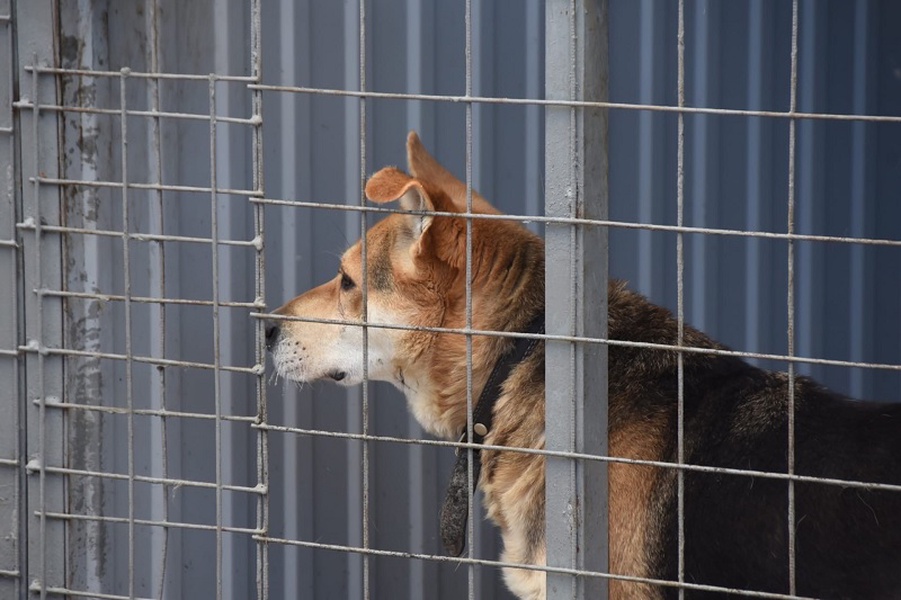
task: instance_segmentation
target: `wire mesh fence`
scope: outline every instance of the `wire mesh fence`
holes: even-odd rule
[[[508,597],[500,567],[546,570],[552,597],[594,597],[610,581],[650,583],[654,590],[725,592],[728,588],[686,573],[685,482],[692,474],[785,484],[786,523],[797,524],[794,487],[808,483],[901,494],[901,485],[796,472],[793,391],[789,397],[786,471],[695,464],[686,458],[684,360],[695,355],[734,357],[787,372],[789,381],[807,374],[852,397],[897,401],[901,387],[901,205],[897,204],[898,44],[890,25],[901,13],[891,2],[606,2],[499,1],[354,3],[280,2],[7,2],[0,2],[0,83],[0,180],[6,200],[0,210],[0,370],[0,508],[0,593],[5,596],[129,598]],[[480,495],[470,504],[467,554],[457,559],[443,554],[437,520],[455,447],[476,447],[426,436],[393,390],[375,381],[347,389],[276,381],[266,357],[264,325],[280,302],[335,276],[338,253],[397,209],[365,201],[366,178],[385,164],[402,164],[404,135],[412,128],[467,186],[466,211],[433,213],[466,223],[466,317],[458,328],[362,320],[362,364],[368,366],[369,338],[384,330],[458,334],[467,343],[465,405],[475,406],[472,344],[500,336],[542,339],[547,347],[548,444],[515,451],[548,460],[548,566],[507,562],[495,530],[481,522]],[[603,506],[578,505],[585,472],[606,472],[608,464],[659,469],[676,477],[676,570],[671,578],[607,570]],[[546,237],[548,331],[534,336],[478,328],[473,319],[472,226],[489,221],[516,221]],[[620,348],[678,353],[678,428],[673,457],[606,456],[603,407],[604,353]],[[608,271],[675,313],[680,333],[672,340],[608,339],[603,317]],[[796,597],[795,526],[786,527],[786,589],[727,590],[753,597]],[[693,347],[684,340],[686,323],[735,348]],[[504,216],[474,213],[473,189],[495,203]],[[592,516],[572,518],[564,509],[575,504]]]

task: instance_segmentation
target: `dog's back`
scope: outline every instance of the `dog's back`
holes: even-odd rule
[[[901,494],[897,492],[805,481],[795,482],[796,563],[797,593],[806,596],[844,598],[901,598]],[[686,575],[689,581],[755,590],[786,593],[789,589],[789,484],[783,479],[687,472],[685,482]],[[866,482],[901,484],[897,458],[901,452],[901,406],[854,402],[835,396],[809,381],[800,379],[796,384],[795,471],[798,475]],[[733,405],[722,412],[723,421],[705,423],[705,430],[724,428],[729,435],[692,438],[695,446],[687,460],[693,464],[779,473],[787,473],[787,419],[784,407],[789,388],[785,377],[757,371],[751,378],[760,380],[760,388],[741,391],[733,404],[714,390],[702,402]],[[752,414],[770,409],[752,404],[768,404],[783,418],[754,422]],[[670,521],[664,543],[676,547],[675,521]],[[670,552],[665,574],[675,576],[675,552]],[[697,427],[689,422],[689,433]]]
[[[803,480],[794,483],[796,583],[798,595],[833,598],[901,598],[901,492]],[[786,479],[686,470],[685,475],[685,580],[690,583],[777,593],[789,592],[789,485]],[[788,473],[788,376],[758,369],[734,357],[685,352],[683,358],[685,428],[684,455],[687,464],[774,473]],[[901,404],[881,404],[853,401],[828,391],[809,379],[799,377],[795,379],[794,472],[799,476],[901,486]],[[610,346],[611,433],[627,419],[638,419],[647,414],[666,414],[654,436],[664,440],[660,460],[677,462],[676,427],[678,361],[676,352]],[[649,508],[655,517],[647,560],[658,577],[677,580],[678,542],[677,475],[675,470],[654,469],[656,495]],[[615,284],[611,286],[611,339],[675,343],[677,323],[668,312]],[[686,327],[685,346],[723,348],[702,334]]]

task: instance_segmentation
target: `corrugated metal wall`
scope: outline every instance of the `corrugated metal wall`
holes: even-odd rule
[[[17,255],[15,250],[17,213],[14,192],[17,182],[13,125],[14,120],[12,80],[16,67],[14,60],[14,40],[9,24],[11,20],[11,8],[9,0],[0,0],[0,306],[5,314],[0,317],[0,381],[5,382],[0,388],[0,596],[11,597],[19,592],[20,565],[19,524],[21,516],[18,498],[21,493],[21,478],[18,464],[20,436],[19,431],[20,415],[18,382],[19,366],[17,361],[19,294]]]
[[[897,364],[901,355],[899,276],[901,272],[901,254],[896,247],[796,242],[796,353],[801,356]],[[797,128],[796,233],[898,240],[901,236],[901,181],[898,169],[901,127],[897,124],[802,119]],[[709,115],[686,116],[686,226],[779,232],[787,232],[788,166],[788,120]],[[892,34],[892,24],[901,23],[901,6],[891,2],[806,1],[800,3],[798,110],[819,113],[898,115],[901,110],[901,38]],[[690,106],[783,111],[789,110],[791,4],[783,2],[720,2],[710,1],[686,2],[686,103]],[[686,319],[736,349],[775,354],[786,354],[787,242],[692,234],[686,237]],[[675,224],[676,115],[613,111],[610,119],[611,219]],[[675,2],[611,2],[611,101],[675,104]],[[628,279],[657,302],[675,307],[674,234],[614,231],[611,235],[611,274]],[[860,397],[898,399],[901,382],[898,372],[807,366],[801,368],[835,389]]]
[[[61,186],[66,226],[147,234],[124,243],[114,235],[66,235],[64,273],[66,290],[112,297],[66,299],[65,347],[94,354],[67,358],[64,401],[105,410],[69,410],[64,445],[67,466],[88,471],[141,475],[144,480],[73,476],[68,481],[66,513],[105,515],[109,520],[68,520],[67,581],[72,588],[128,595],[130,567],[138,596],[208,598],[217,592],[217,535],[220,541],[223,596],[242,599],[256,594],[257,445],[254,319],[254,250],[251,94],[243,81],[217,81],[214,150],[207,121],[119,115],[124,100],[128,109],[210,114],[210,82],[111,78],[69,75],[59,78],[61,105],[110,109],[109,114],[61,112],[61,176],[82,184]],[[61,67],[245,76],[250,73],[250,13],[242,0],[79,1],[59,3],[57,49]],[[896,364],[901,362],[901,248],[797,242],[797,355]],[[901,240],[901,124],[804,120],[798,126],[797,232]],[[787,226],[788,121],[781,118],[692,115],[686,117],[686,225],[785,233]],[[804,111],[901,115],[901,6],[891,1],[804,0],[800,7],[799,108]],[[777,0],[737,2],[686,1],[686,93],[688,105],[785,111],[789,101],[791,4]],[[686,314],[690,322],[737,349],[780,354],[786,351],[787,244],[782,240],[691,234],[686,235]],[[357,204],[360,198],[360,102],[351,98],[266,91],[263,108],[264,191],[267,198]],[[352,546],[361,543],[361,448],[359,442],[269,432],[268,476],[270,536]],[[368,3],[365,44],[368,90],[461,95],[466,91],[464,4],[439,0],[393,0]],[[262,4],[262,58],[264,83],[343,89],[359,89],[358,3],[280,0]],[[371,444],[370,544],[375,548],[441,554],[436,520],[453,453],[428,447]],[[675,225],[676,119],[674,113],[610,111],[610,215],[612,220]],[[543,110],[537,107],[493,105],[474,107],[473,185],[507,213],[543,214]],[[541,98],[544,84],[544,4],[538,0],[473,0],[473,94]],[[610,100],[676,105],[676,3],[662,0],[610,0]],[[269,308],[334,274],[339,252],[360,233],[358,215],[267,204],[265,211],[265,300]],[[465,173],[465,106],[460,103],[368,99],[366,106],[366,172],[386,164],[402,164],[405,131],[416,128],[439,159],[459,175]],[[270,597],[362,598],[360,555],[269,544]],[[609,271],[668,307],[676,304],[675,236],[670,233],[613,229]],[[272,383],[267,392],[270,424],[347,432],[361,431],[361,392],[320,385],[297,387]],[[465,596],[467,571],[451,564],[372,557],[371,588],[374,598],[457,598]],[[886,400],[901,399],[899,371],[803,367],[839,391]],[[383,384],[370,385],[370,433],[421,438],[399,394]],[[478,597],[509,598],[495,570],[477,569]],[[499,552],[492,528],[479,529],[478,554],[492,559]],[[214,213],[220,240],[216,289],[211,246],[185,238],[210,238]],[[206,524],[207,530],[127,524],[129,519]],[[175,482],[215,482],[218,447],[226,491]],[[118,181],[164,185],[127,190],[127,219]],[[232,189],[212,197],[175,186],[208,186]],[[109,360],[101,352],[150,357],[148,361]],[[228,416],[227,420],[183,416],[161,411]],[[0,215],[0,240],[9,235],[5,212]],[[214,331],[214,297],[219,299],[218,335]],[[113,295],[148,298],[125,305]],[[228,531],[217,531],[217,503]],[[168,365],[173,359],[203,366]]]

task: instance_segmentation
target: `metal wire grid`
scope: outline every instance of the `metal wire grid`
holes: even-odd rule
[[[788,112],[686,107],[684,87],[684,2],[680,0],[678,43],[679,101],[677,106],[604,102],[472,97],[469,77],[466,95],[453,97],[410,93],[390,93],[275,85],[250,86],[264,91],[381,99],[461,102],[471,109],[472,104],[524,104],[551,107],[623,109],[677,113],[679,130],[677,180],[678,224],[673,226],[568,217],[495,217],[463,213],[466,220],[500,218],[540,223],[635,228],[651,231],[671,231],[677,234],[678,311],[679,337],[676,345],[639,343],[571,335],[518,335],[510,337],[538,337],[550,341],[675,349],[679,351],[679,399],[678,464],[615,458],[574,452],[494,447],[485,447],[577,460],[638,464],[679,470],[679,512],[683,513],[684,471],[747,475],[788,481],[789,501],[788,522],[794,522],[794,482],[816,482],[870,489],[901,491],[899,486],[795,475],[792,457],[787,474],[689,465],[684,461],[682,353],[695,352],[779,360],[789,363],[790,390],[795,377],[794,365],[798,362],[895,370],[901,369],[901,365],[854,361],[842,361],[796,356],[794,350],[794,242],[811,241],[884,246],[899,246],[899,240],[796,234],[794,224],[795,180],[795,123],[804,119],[848,120],[864,122],[901,122],[898,116],[854,115],[801,112],[797,110],[798,1],[794,1],[792,7],[791,103]],[[788,355],[716,350],[683,346],[684,310],[684,237],[686,233],[787,240],[789,249],[788,270]],[[783,118],[789,120],[789,179],[787,201],[789,215],[787,233],[690,227],[684,225],[684,114],[699,114]],[[681,594],[686,589],[736,593],[743,596],[781,598],[795,597],[794,530],[790,526],[789,547],[790,594],[784,595],[693,584],[684,580],[684,531],[681,517],[679,527],[679,581],[673,582],[645,579],[574,568],[538,567],[474,558],[471,551],[465,560],[417,553],[399,552],[287,539],[272,540],[283,543],[340,551],[428,560],[460,562],[471,565],[512,566],[568,575],[607,578],[678,587]],[[384,442],[474,448],[469,444],[358,434],[279,426],[273,430],[311,435]],[[317,208],[368,213],[391,213],[395,210],[300,201],[267,197],[260,201],[272,205]],[[466,328],[454,329],[365,324],[367,328],[386,327],[395,329],[452,332],[467,336],[470,341],[472,335],[501,335],[497,332],[473,330],[469,311]],[[793,394],[789,395],[789,453],[793,458],[794,440]],[[467,122],[467,182],[471,181],[471,120]],[[289,320],[342,324],[351,323],[337,320],[274,317]],[[572,2],[569,15],[576,15],[576,3]],[[467,369],[471,385],[471,362]],[[575,72],[575,57],[569,67]],[[467,8],[467,29],[471,26]],[[467,260],[471,260],[471,249],[469,245]],[[467,287],[467,298],[471,298],[471,289]],[[467,400],[471,407],[471,388]],[[471,51],[467,44],[467,57]]]
[[[797,111],[797,70],[798,2],[794,1],[792,9],[791,105],[787,112],[685,107],[684,87],[684,2],[680,1],[678,46],[679,102],[677,106],[642,105],[617,103],[473,97],[469,95],[454,97],[407,93],[385,93],[304,87],[264,85],[259,88],[269,91],[385,99],[463,102],[469,107],[472,103],[525,104],[579,108],[607,108],[676,112],[679,120],[677,184],[678,222],[676,226],[661,226],[644,223],[626,223],[596,219],[520,217],[522,221],[590,225],[672,231],[677,234],[678,309],[679,337],[676,346],[640,344],[623,341],[573,336],[539,336],[548,340],[673,349],[679,349],[679,400],[678,465],[648,461],[634,461],[579,453],[511,449],[515,451],[590,461],[619,462],[673,468],[679,471],[679,509],[682,514],[684,486],[681,475],[686,471],[731,473],[786,480],[789,486],[789,523],[794,522],[794,481],[807,481],[874,489],[901,491],[901,487],[799,476],[795,474],[791,460],[788,473],[772,473],[703,467],[684,463],[682,380],[682,352],[697,352],[783,360],[788,363],[790,389],[795,377],[794,366],[797,362],[898,370],[900,365],[799,357],[794,354],[794,242],[799,240],[892,246],[900,244],[897,240],[795,234],[794,224],[795,181],[794,174],[795,125],[798,120],[817,119],[894,122],[901,120],[897,117],[869,115],[835,115]],[[785,355],[724,351],[683,347],[684,307],[683,271],[684,267],[683,237],[685,233],[785,239],[789,246],[788,341],[789,353]],[[684,226],[684,114],[714,114],[753,117],[767,116],[788,119],[790,128],[789,150],[788,225],[786,234],[766,232],[738,231]],[[667,582],[607,574],[602,572],[550,567],[528,567],[555,573],[639,581],[691,590],[728,591],[751,597],[795,597],[794,532],[790,526],[790,591],[788,595],[736,590],[687,583],[684,579],[684,534],[680,518],[679,541],[679,581]],[[378,436],[349,434],[278,426],[280,431],[374,441],[455,446],[460,444]],[[384,551],[310,542],[278,540],[283,543],[294,543],[316,548],[434,560],[457,560],[422,554]],[[371,209],[267,198],[262,201],[269,204],[373,212],[394,212],[390,209]],[[469,319],[465,329],[417,328],[386,326],[390,328],[453,332],[465,335],[493,335],[498,333],[472,330]],[[793,398],[790,394],[788,447],[793,457],[794,440]],[[465,563],[501,566],[521,566],[491,560],[473,559],[471,553]],[[294,320],[337,323],[342,321],[299,318]],[[465,218],[492,218],[466,213]],[[471,172],[471,163],[467,160],[467,180]],[[576,14],[576,5],[572,3],[570,14]],[[367,324],[369,328],[381,325]]]
[[[261,332],[256,335],[256,365],[238,366],[225,364],[220,357],[220,308],[261,308],[263,278],[261,209],[255,209],[257,235],[252,240],[233,242],[221,238],[216,219],[222,194],[259,195],[262,188],[260,93],[252,91],[252,116],[244,119],[219,118],[215,88],[221,83],[260,81],[259,25],[251,34],[252,76],[244,77],[159,74],[158,1],[149,6],[152,41],[150,73],[133,74],[127,68],[115,73],[53,68],[42,60],[33,59],[25,70],[31,75],[30,90],[15,105],[25,123],[30,119],[33,129],[32,176],[28,178],[24,218],[17,224],[27,250],[33,250],[34,264],[26,267],[25,287],[33,289],[37,302],[28,306],[37,326],[26,326],[32,336],[17,349],[30,362],[37,362],[40,391],[32,396],[38,408],[39,443],[30,449],[34,457],[26,467],[31,480],[39,479],[32,512],[39,522],[39,532],[31,531],[29,555],[38,567],[29,567],[29,591],[38,595],[63,594],[73,597],[135,598],[136,529],[142,525],[162,531],[162,566],[158,587],[160,598],[164,593],[169,529],[207,531],[215,533],[216,597],[223,597],[223,536],[234,533],[251,536],[266,529],[266,430],[257,431],[257,485],[233,485],[224,480],[222,471],[223,423],[231,421],[249,426],[266,418],[261,365],[264,350]],[[40,143],[39,131],[55,131],[42,117],[71,112],[89,120],[100,114],[115,115],[120,129],[120,181],[96,179],[70,180],[54,177],[47,155],[57,151]],[[47,566],[47,556],[56,556],[54,548],[63,548],[46,531],[62,531],[55,524],[80,522],[124,525],[128,529],[126,593],[106,593],[95,584],[81,589],[61,577],[58,565]],[[127,441],[127,474],[108,469],[69,468],[49,446],[47,430],[50,425],[91,413],[125,416]],[[123,293],[110,295],[70,292],[61,283],[53,258],[42,260],[42,252],[49,252],[58,264],[59,239],[82,240],[86,246],[103,237],[116,237],[121,243],[124,272]],[[69,348],[55,334],[46,334],[43,315],[59,313],[60,302],[75,300],[121,303],[124,307],[124,353],[111,353],[83,347]],[[209,123],[210,155],[210,186],[166,186],[162,184],[160,119],[201,120]],[[75,392],[46,394],[44,382],[59,380],[54,374],[46,378],[45,360],[59,364],[59,358],[123,361],[127,392],[124,406],[84,404]],[[167,424],[180,419],[204,419],[214,424],[216,464],[214,481],[168,477]],[[121,231],[102,231],[92,228],[48,224],[62,222],[41,198],[42,187],[54,193],[78,186],[81,191],[110,186],[118,190],[121,206]],[[214,284],[211,300],[199,301],[166,297],[164,242],[209,245]],[[213,355],[208,362],[166,359],[166,306],[174,304],[211,307],[214,326]],[[242,124],[251,128],[254,149],[253,190],[239,190],[217,187],[217,139],[219,122]],[[210,196],[210,237],[163,236],[163,191],[206,193]],[[168,410],[165,366],[212,370],[214,409],[211,413]],[[256,296],[247,302],[228,302],[219,297],[218,246],[246,246],[257,258]],[[84,514],[64,507],[60,474],[73,486],[86,480],[121,481],[127,485],[127,517],[94,513],[96,506],[86,506]],[[56,77],[64,75],[94,81],[100,78],[115,78],[120,91],[118,110],[89,106],[68,106],[46,91]],[[160,81],[193,81],[208,80],[209,114],[166,113],[160,110]],[[180,488],[210,489],[215,493],[215,524],[207,524],[170,520],[165,495]],[[146,186],[129,180],[129,121],[137,116],[148,120],[156,178]],[[223,415],[220,372],[247,373],[257,380],[256,416]],[[150,427],[161,446],[161,477],[136,474],[135,419],[141,416],[153,417]],[[130,248],[139,243],[150,245],[149,255],[158,276],[150,283],[156,293],[151,297],[133,294]],[[222,512],[225,492],[237,492],[257,497],[256,528],[227,525]],[[158,329],[148,356],[141,356],[134,350],[132,332],[133,304],[147,304]],[[144,189],[156,211],[151,219],[159,235],[132,233],[129,192]],[[157,367],[151,387],[160,403],[155,409],[140,409],[135,404],[134,368],[141,364]],[[163,493],[160,516],[148,519],[135,514],[137,484],[149,484]],[[130,111],[126,91],[134,80],[145,80],[151,111]],[[256,544],[257,597],[267,597],[266,544]],[[251,3],[251,13],[259,24],[259,3]],[[62,332],[55,317],[50,326]]]
[[[165,308],[169,303],[211,307],[214,322],[218,322],[220,307],[264,310],[262,295],[265,272],[262,249],[263,235],[261,213],[263,206],[311,206],[319,208],[357,211],[361,213],[361,233],[366,234],[365,213],[390,212],[390,209],[374,209],[361,204],[357,206],[332,205],[267,197],[263,192],[262,171],[262,137],[261,98],[263,92],[341,95],[369,98],[388,98],[452,102],[464,102],[467,108],[467,183],[472,181],[472,106],[479,103],[524,104],[567,107],[573,110],[581,108],[611,108],[653,111],[675,111],[679,119],[679,164],[677,169],[679,216],[676,227],[616,222],[604,219],[580,219],[573,217],[512,217],[520,220],[565,225],[636,228],[647,230],[674,231],[677,235],[677,257],[676,266],[679,278],[678,313],[680,337],[675,346],[663,344],[645,344],[574,335],[542,335],[545,340],[583,344],[602,344],[670,349],[674,347],[683,352],[701,352],[783,360],[789,363],[789,377],[794,378],[794,363],[799,362],[897,370],[901,370],[901,365],[829,360],[795,356],[793,341],[793,310],[794,302],[793,263],[793,243],[798,240],[893,246],[901,245],[897,240],[849,238],[795,234],[793,220],[795,123],[800,119],[851,119],[863,121],[901,121],[901,118],[860,115],[830,115],[797,112],[797,67],[798,1],[793,1],[792,40],[792,101],[789,111],[785,112],[686,108],[684,93],[684,2],[679,1],[679,43],[677,48],[679,65],[679,101],[677,106],[628,105],[605,102],[551,101],[526,99],[479,98],[472,96],[472,76],[471,3],[467,2],[466,12],[467,42],[467,94],[461,97],[447,97],[417,94],[379,94],[366,91],[365,48],[365,4],[360,4],[360,90],[352,91],[264,85],[260,78],[259,26],[260,4],[255,2],[252,8],[254,75],[248,78],[213,75],[206,77],[160,74],[154,68],[148,73],[138,73],[125,70],[117,73],[55,69],[36,64],[29,70],[33,77],[31,99],[18,102],[16,107],[23,112],[31,111],[35,132],[42,113],[65,112],[118,115],[122,128],[122,181],[75,180],[37,175],[42,164],[40,145],[35,144],[33,151],[35,175],[29,180],[36,197],[43,186],[52,188],[75,185],[89,187],[106,187],[118,190],[121,195],[123,212],[122,231],[99,231],[82,228],[42,224],[41,219],[24,219],[19,226],[20,231],[35,235],[34,249],[40,253],[44,236],[73,235],[118,237],[122,240],[126,287],[124,294],[95,294],[70,292],[41,278],[35,290],[40,299],[78,298],[121,303],[125,306],[126,330],[131,328],[130,319],[134,304],[146,303],[158,309],[157,317],[165,324]],[[142,356],[136,354],[131,345],[130,337],[127,333],[125,353],[113,353],[51,346],[44,335],[44,325],[40,320],[42,311],[38,310],[38,330],[41,334],[36,343],[30,341],[17,350],[37,359],[40,368],[47,356],[90,357],[99,359],[124,361],[129,382],[129,391],[126,407],[106,406],[91,406],[59,400],[50,394],[41,394],[37,401],[41,412],[41,446],[45,444],[44,424],[49,421],[48,411],[91,411],[126,415],[129,441],[128,473],[114,473],[52,466],[42,451],[40,460],[30,463],[30,472],[40,477],[40,507],[35,513],[41,520],[41,543],[46,544],[48,538],[44,531],[47,520],[93,520],[126,524],[129,529],[129,571],[134,573],[134,527],[141,525],[160,527],[166,532],[170,527],[214,531],[216,539],[217,597],[222,597],[222,535],[227,532],[253,536],[257,550],[257,593],[260,598],[268,597],[267,550],[270,544],[296,545],[322,550],[333,550],[357,553],[363,557],[363,595],[368,598],[370,593],[368,556],[393,556],[415,559],[458,562],[469,566],[469,595],[474,598],[473,567],[477,565],[496,566],[520,566],[476,557],[471,546],[467,558],[455,559],[427,554],[389,551],[369,547],[368,522],[368,445],[372,443],[389,443],[458,446],[454,443],[371,435],[368,430],[369,406],[364,385],[363,399],[362,434],[356,434],[271,425],[267,422],[263,366],[262,318],[273,318],[267,313],[257,313],[256,363],[252,365],[223,365],[219,352],[218,332],[214,345],[214,357],[208,362],[167,359],[160,355]],[[789,244],[789,293],[787,298],[789,315],[789,351],[787,355],[719,351],[682,347],[681,331],[684,320],[682,274],[684,269],[683,238],[685,233],[784,239]],[[788,233],[782,234],[690,227],[683,225],[684,183],[684,115],[689,113],[742,115],[747,117],[764,116],[789,119],[790,131],[789,152],[790,156],[788,202],[789,212]],[[361,546],[326,544],[311,541],[271,537],[267,525],[268,458],[267,453],[267,434],[271,431],[362,441],[363,478],[362,482],[363,506],[363,534]],[[218,286],[214,286],[212,300],[168,298],[164,285],[160,285],[156,296],[136,296],[131,293],[128,252],[130,245],[138,241],[161,245],[167,242],[181,242],[242,247],[254,251],[256,258],[256,295],[252,300],[235,302],[219,298]],[[209,186],[175,186],[162,184],[159,177],[155,183],[133,183],[128,180],[127,123],[133,117],[149,118],[158,126],[160,119],[204,120],[210,122],[210,144],[211,162]],[[190,418],[210,420],[215,423],[217,464],[215,481],[202,481],[164,477],[149,477],[136,474],[134,468],[134,416],[150,416],[162,420],[161,435],[165,436],[165,420],[172,418]],[[131,378],[132,369],[138,363],[210,370],[214,373],[216,406],[214,414],[167,410],[165,405],[154,409],[141,409],[134,405]],[[129,232],[128,196],[129,190],[146,190],[159,196],[165,191],[208,193],[211,199],[211,234],[210,238],[137,233]],[[45,479],[47,475],[61,475],[118,479],[128,482],[130,512],[127,517],[114,517],[91,514],[76,515],[67,510],[53,511],[45,505]],[[139,481],[163,486],[192,486],[215,490],[216,520],[215,526],[171,521],[166,517],[159,520],[138,518],[134,512],[134,488]],[[134,111],[127,108],[125,89],[131,79],[146,79],[153,85],[165,78],[208,81],[210,113],[206,115],[160,111],[157,103],[150,111]],[[249,191],[217,187],[216,141],[217,125],[221,122],[237,123],[253,129],[254,185]],[[38,81],[41,76],[51,77],[63,74],[98,78],[107,77],[118,79],[121,92],[121,106],[118,111],[94,107],[74,107],[44,102]],[[252,487],[232,485],[223,481],[221,470],[222,424],[225,420],[248,424],[258,432],[257,485]],[[787,480],[791,491],[794,481],[818,481],[863,488],[901,490],[901,486],[890,486],[798,476],[790,468],[788,473],[766,473],[704,467],[693,465],[630,460],[574,452],[513,449],[519,451],[580,461],[619,462],[678,469],[680,474],[689,471],[741,474]],[[245,196],[254,207],[256,237],[249,240],[226,240],[220,238],[216,222],[217,202],[222,194]],[[231,415],[223,412],[220,402],[219,372],[241,373],[257,377],[257,414],[252,416]],[[256,528],[235,527],[224,524],[222,509],[224,490],[257,495],[258,500]],[[217,115],[216,92],[218,82],[231,82],[246,85],[253,95],[253,113],[247,118]],[[549,572],[582,577],[612,578],[664,585],[677,585],[680,589],[725,591],[721,588],[685,583],[680,556],[680,581],[664,582],[564,567],[525,567],[545,570]],[[50,593],[65,593],[75,596],[118,598],[134,597],[134,578],[130,578],[128,595],[105,594],[69,589],[65,586],[48,586],[46,577],[41,577],[32,589],[43,597]],[[419,328],[437,331],[449,331],[467,336],[469,349],[473,335],[499,335],[495,332],[476,331],[472,328],[471,290],[467,287],[467,321],[465,329],[455,330]],[[360,130],[365,133],[360,140],[361,187],[366,174],[366,119],[365,102],[360,101]],[[468,385],[467,402],[472,403],[471,377],[472,367],[470,354],[467,370]],[[469,209],[465,215],[470,233],[472,219],[485,217],[471,214],[471,193],[468,199]],[[791,597],[783,595],[745,591],[744,595],[756,597]],[[217,253],[213,252],[212,268],[214,281],[218,279]],[[467,272],[471,273],[471,244],[467,244]],[[793,497],[790,492],[789,522],[793,521]],[[159,251],[157,259],[162,270],[165,254]],[[681,422],[680,418],[680,463],[683,462]],[[157,153],[162,152],[160,139],[155,136]],[[575,15],[576,1],[572,0],[570,13]],[[364,331],[378,326],[364,322]],[[793,432],[790,426],[789,447],[793,445]],[[680,518],[680,555],[682,547],[682,535]],[[793,561],[792,557],[792,589],[794,593]],[[18,572],[12,570],[8,576],[16,576]],[[682,485],[680,476],[680,508]],[[682,391],[680,377],[680,401]],[[470,528],[474,519],[470,516]]]

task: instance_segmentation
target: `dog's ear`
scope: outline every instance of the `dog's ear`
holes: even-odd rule
[[[459,212],[459,210],[444,192],[427,183],[411,177],[395,167],[386,167],[374,174],[365,185],[366,197],[377,203],[385,203],[397,200],[405,210],[420,212]],[[425,214],[411,214],[409,218],[411,233],[414,241],[410,252],[415,256],[420,255],[427,245],[427,240],[433,236],[426,235],[438,218],[442,224],[442,237],[457,237],[458,224],[450,223],[456,219]],[[442,246],[446,244],[435,244]]]
[[[458,179],[443,167],[424,147],[415,131],[411,131],[408,135],[407,142],[407,157],[408,167],[413,176],[443,190],[450,198],[460,212],[465,212],[467,205],[467,189],[466,184]],[[472,195],[472,209],[474,213],[489,214],[502,214],[496,209],[489,202],[473,190]]]
[[[365,187],[365,193],[367,198],[377,203],[384,203],[398,201],[403,209],[410,211],[427,211],[432,212],[439,210],[420,182],[395,167],[386,167],[377,172],[370,178]],[[410,215],[414,238],[419,238],[425,233],[431,224],[434,217],[430,215]]]

